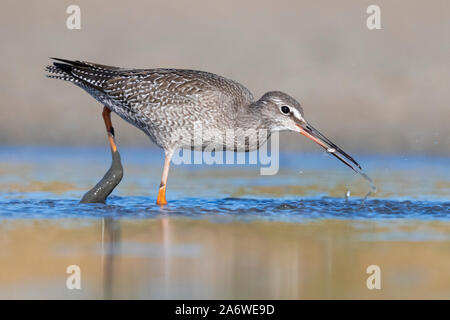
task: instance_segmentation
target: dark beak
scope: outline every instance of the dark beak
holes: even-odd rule
[[[340,148],[333,143],[316,129],[305,122],[306,123],[300,124],[295,124],[300,128],[300,133],[312,140],[321,146],[334,156],[356,172],[359,172],[358,169],[361,170],[361,166],[349,155]]]

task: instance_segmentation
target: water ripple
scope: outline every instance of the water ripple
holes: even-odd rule
[[[0,200],[0,219],[42,219],[65,218],[94,218],[110,217],[126,219],[144,219],[155,218],[167,215],[177,217],[242,220],[270,220],[292,222],[299,222],[312,219],[414,219],[450,220],[450,202],[446,201],[399,200],[369,199],[363,203],[360,199],[345,200],[340,198],[325,197],[296,200],[290,199],[226,198],[215,199],[195,198],[182,198],[170,201],[168,205],[162,208],[154,204],[154,199],[143,197],[127,197],[111,196],[107,204],[80,204],[78,199],[10,199],[4,198]]]

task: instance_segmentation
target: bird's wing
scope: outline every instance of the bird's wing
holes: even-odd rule
[[[123,113],[138,119],[153,118],[172,119],[181,116],[188,118],[192,121],[210,118],[209,121],[220,121],[224,123],[233,118],[238,113],[238,108],[253,102],[253,97],[249,90],[235,81],[210,73],[201,71],[177,69],[127,69],[96,64],[88,62],[58,59],[56,63],[46,68],[50,73],[49,77],[70,81],[90,92],[97,99],[107,97],[121,108],[115,112]],[[171,117],[165,117],[164,114],[172,113]]]
[[[253,101],[253,97],[250,91],[240,84],[232,80],[210,73],[201,71],[177,69],[128,69],[103,65],[81,61],[74,61],[56,58],[51,58],[58,61],[47,67],[48,77],[70,81],[85,88],[94,89],[130,108],[136,105],[149,104],[154,106],[163,105],[181,105],[187,102],[204,104],[209,103],[219,103],[220,107],[245,105]]]
[[[249,91],[241,85],[231,80],[210,73],[191,70],[169,69],[152,69],[150,70],[140,70],[124,71],[119,75],[108,80],[103,85],[103,90],[109,97],[126,105],[130,108],[134,108],[138,106],[149,106],[153,108],[168,106],[190,107],[191,106],[204,107],[213,105],[217,108],[233,108],[253,101],[253,97]]]

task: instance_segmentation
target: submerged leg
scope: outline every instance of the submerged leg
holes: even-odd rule
[[[121,159],[115,142],[114,131],[111,120],[111,111],[105,106],[102,114],[105,125],[107,132],[111,150],[112,158],[112,162],[110,168],[106,173],[102,179],[90,190],[85,194],[80,202],[83,203],[104,203],[109,195],[120,182],[123,176],[123,168],[121,163]]]
[[[166,198],[165,193],[166,195],[166,187],[168,176],[170,164],[171,159],[172,155],[171,153],[167,153],[165,157],[165,159],[163,171],[159,190],[157,200],[157,204],[159,205],[163,205],[167,204]]]

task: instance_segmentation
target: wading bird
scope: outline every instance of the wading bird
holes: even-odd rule
[[[165,158],[161,182],[156,204],[162,205],[166,204],[166,188],[171,158],[174,152],[180,148],[195,150],[202,150],[213,142],[213,136],[221,135],[225,136],[227,129],[264,129],[269,131],[268,135],[254,139],[236,139],[232,145],[227,144],[219,147],[223,150],[240,151],[250,151],[258,149],[267,139],[271,131],[281,131],[288,130],[298,132],[317,143],[348,166],[357,172],[361,169],[360,165],[350,156],[324,136],[304,119],[303,109],[296,100],[283,92],[275,91],[265,93],[259,100],[255,100],[249,90],[237,82],[212,73],[192,70],[174,69],[127,69],[96,64],[87,62],[53,58],[56,62],[46,68],[49,73],[48,77],[72,82],[86,91],[103,105],[103,117],[108,134],[112,152],[117,150],[110,116],[111,112],[145,132],[155,144],[164,149]],[[201,141],[197,141],[190,135],[180,135],[180,131],[194,133],[199,122],[203,133]]]

